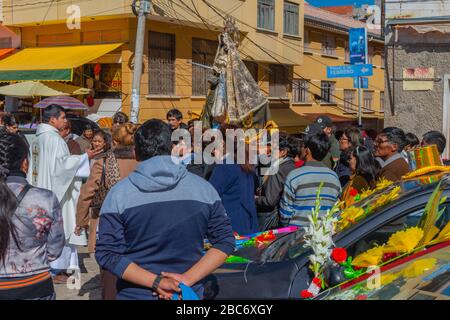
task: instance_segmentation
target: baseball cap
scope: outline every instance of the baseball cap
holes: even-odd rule
[[[324,115],[316,118],[315,123],[316,123],[323,129],[325,129],[327,127],[332,127],[333,123],[331,119],[331,118],[327,117],[329,116]]]
[[[322,133],[323,133],[323,130],[321,126],[317,123],[312,123],[306,127],[304,132],[301,132],[306,135],[305,138]]]

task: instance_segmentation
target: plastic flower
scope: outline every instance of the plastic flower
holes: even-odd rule
[[[437,261],[437,259],[433,258],[427,258],[429,259],[424,259],[418,260],[414,262],[405,269],[402,273],[404,277],[413,278],[418,276],[431,269],[436,265]]]
[[[373,248],[359,255],[352,261],[352,265],[355,266],[364,267],[375,266],[379,264],[382,260],[383,254],[383,246],[380,246]]]
[[[375,191],[379,191],[384,189],[393,184],[393,181],[388,180],[384,178],[382,178],[377,182],[376,186]]]
[[[301,298],[305,299],[309,299],[314,297],[312,293],[307,290],[302,290],[300,296],[301,294]]]
[[[417,227],[412,227],[405,230],[396,232],[397,233],[392,234],[388,241],[387,245],[385,248],[385,252],[399,252],[404,253],[412,251],[416,247],[423,236],[423,230]]]
[[[364,210],[362,208],[356,207],[347,207],[341,214],[341,220],[338,222],[340,230],[342,230],[349,226],[350,224],[354,224],[357,220],[359,218],[364,214]]]
[[[382,286],[383,286],[387,285],[391,283],[398,278],[401,274],[402,273],[395,273],[391,274],[381,274],[380,282]]]
[[[360,195],[360,198],[361,200],[366,198],[373,194],[377,190],[373,189],[363,189]]]
[[[332,250],[331,257],[334,261],[340,264],[346,261],[347,257],[347,252],[345,248],[336,248]]]
[[[398,186],[393,189],[388,194],[384,194],[379,197],[375,202],[375,203],[371,205],[368,209],[369,213],[376,209],[385,205],[397,199],[399,196],[401,190],[400,186]]]

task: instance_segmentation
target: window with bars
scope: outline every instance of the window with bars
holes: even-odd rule
[[[149,32],[149,94],[158,95],[171,95],[175,94],[175,35],[171,34],[155,32]]]
[[[368,46],[368,59],[367,57],[368,64],[372,64],[373,62],[374,52],[374,48],[372,46]]]
[[[335,38],[334,36],[329,34],[325,34],[323,39],[322,46],[322,53],[326,55],[336,55],[336,47]]]
[[[363,105],[366,110],[364,111],[372,110],[373,94],[373,92],[369,91],[364,91],[363,96]]]
[[[381,91],[380,94],[380,111],[383,112],[384,112],[384,91]]]
[[[256,62],[250,61],[244,61],[244,63],[247,68],[255,81],[258,82],[258,65]]]
[[[297,4],[288,2],[284,2],[284,33],[290,35],[298,35],[299,33],[299,5]]]
[[[10,37],[0,37],[0,48],[12,48],[12,38]]]
[[[308,30],[304,30],[304,51],[306,52],[310,52],[312,51],[310,47],[310,31]]]
[[[309,97],[308,92],[309,88],[309,84],[307,80],[298,79],[294,79],[292,85],[292,92],[293,102],[296,103],[308,103],[309,101]]]
[[[335,101],[334,97],[335,83],[330,81],[321,81],[321,103],[334,103]]]
[[[211,66],[213,65],[216,52],[218,46],[218,42],[204,39],[192,38],[192,61],[199,64],[207,66]],[[206,96],[208,91],[209,86],[208,81],[208,76],[212,73],[211,69],[206,68],[196,65],[192,65],[192,95],[197,96]]]
[[[258,28],[260,28],[270,30],[274,30],[274,23],[275,9],[274,11],[275,4],[275,0],[258,0],[257,11],[258,9],[257,16],[257,24]]]
[[[283,65],[270,65],[269,88],[269,96],[272,97],[286,98],[288,90],[289,82],[288,67]]]
[[[344,110],[347,112],[354,112],[355,110],[355,103],[356,97],[355,99],[356,93],[356,91],[355,90],[351,90],[345,89],[344,92]]]

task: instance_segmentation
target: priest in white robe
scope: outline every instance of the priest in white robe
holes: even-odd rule
[[[88,177],[90,173],[89,160],[102,150],[86,150],[86,153],[82,155],[70,155],[69,149],[64,139],[60,136],[59,132],[65,125],[67,121],[63,107],[52,105],[43,110],[42,118],[44,122],[38,125],[35,138],[30,147],[31,154],[28,175],[28,182],[34,186],[47,189],[53,191],[56,195],[61,204],[66,241],[66,245],[60,257],[50,264],[52,269],[64,270],[75,269],[79,269],[78,259],[76,245],[86,245],[87,241],[85,233],[78,236],[74,233],[76,222],[76,211],[77,203],[82,182],[82,178]]]

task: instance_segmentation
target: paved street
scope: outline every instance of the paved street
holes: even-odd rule
[[[79,247],[79,256],[81,285],[78,290],[74,284],[73,288],[69,288],[72,286],[65,284],[55,284],[56,298],[58,300],[101,300],[101,294],[99,268],[95,260],[94,255],[87,252],[87,247]]]

